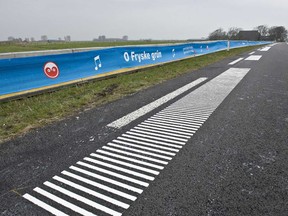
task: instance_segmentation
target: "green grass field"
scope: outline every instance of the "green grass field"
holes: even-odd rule
[[[123,46],[130,45],[146,45],[155,44],[176,43],[180,43],[185,41],[134,41],[112,42],[100,42],[86,41],[88,42],[83,41],[85,42],[54,42],[50,43],[46,42],[42,42],[24,43],[25,42],[20,43],[8,42],[0,43],[0,53],[15,52],[34,51],[47,50],[68,49],[82,48],[99,47]]]
[[[136,73],[119,75],[115,77],[67,87],[60,89],[56,91],[22,99],[8,102],[0,102],[0,143],[17,136],[21,135],[34,128],[41,127],[77,113],[121,98],[128,95],[162,82],[182,75],[193,71],[226,58],[255,49],[257,47],[246,47],[230,50],[229,52],[225,51],[188,59],[151,68],[144,69]]]

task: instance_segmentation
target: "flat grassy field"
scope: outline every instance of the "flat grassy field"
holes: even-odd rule
[[[246,47],[244,48],[233,49],[228,52],[224,51],[171,63],[151,68],[144,69],[136,73],[126,74],[119,75],[115,77],[67,87],[60,89],[56,91],[35,96],[7,102],[0,102],[0,143],[17,136],[21,135],[34,128],[38,128],[72,115],[78,112],[98,106],[121,98],[128,95],[162,82],[182,75],[193,71],[226,58],[255,49],[257,47]]]
[[[35,51],[46,50],[68,49],[80,48],[101,47],[121,46],[132,45],[144,45],[157,44],[178,43],[184,42],[188,43],[188,41],[134,41],[112,42],[96,42],[90,41],[84,42],[86,41],[82,42],[50,42],[52,43],[44,42],[38,42],[28,43],[20,42],[22,43],[8,42],[1,42],[0,45],[0,53],[15,52]]]

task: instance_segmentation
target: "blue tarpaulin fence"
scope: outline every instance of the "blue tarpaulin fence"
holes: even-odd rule
[[[73,81],[79,81],[91,77],[96,77],[100,75],[104,76],[110,72],[146,66],[169,62],[179,60],[186,58],[220,51],[228,48],[228,41],[216,41],[214,42],[205,42],[181,44],[175,45],[133,46],[108,48],[104,49],[74,53],[40,56],[29,57],[0,59],[0,98],[6,95],[12,95],[16,93],[35,91],[40,90],[45,87],[53,87]],[[267,44],[272,42],[231,41],[230,42],[230,48]]]

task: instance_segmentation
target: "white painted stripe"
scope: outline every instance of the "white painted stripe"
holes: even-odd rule
[[[121,140],[114,140],[113,141],[113,142],[121,144],[130,146],[146,150],[159,153],[167,155],[173,156],[177,155],[175,153],[167,152],[165,151],[152,148],[146,147],[139,145],[138,145],[131,143],[120,141],[123,140],[132,142],[130,141],[134,141],[133,140],[122,137],[119,137],[117,138]]]
[[[150,119],[146,121],[149,122],[157,122],[164,123],[176,126],[181,126],[181,128],[187,129],[194,128],[198,128],[196,129],[200,128],[200,125],[201,127],[203,123],[201,122],[191,123],[193,122],[188,123],[184,123],[181,121],[174,120],[170,119],[163,119],[163,120],[156,118],[150,117],[152,118],[148,118]]]
[[[166,111],[161,111],[158,113],[156,114],[163,115],[177,115],[183,117],[196,117],[194,116],[201,117],[208,117],[212,114],[212,110],[210,113],[210,111],[204,112],[195,112],[191,110],[184,111],[180,110],[179,111],[175,110],[176,111],[172,110],[164,110]]]
[[[49,205],[34,197],[28,194],[24,194],[23,197],[36,205],[40,207],[53,214],[53,215],[60,216],[68,216],[68,215]]]
[[[171,130],[169,133],[168,130],[156,128],[157,129],[151,129],[145,128],[145,125],[144,127],[140,125],[137,126],[133,128],[137,129],[139,131],[145,131],[155,133],[162,134],[166,135],[171,136],[182,138],[185,138],[187,141],[191,136],[184,135],[178,134],[178,133]],[[174,133],[174,134],[172,133],[173,131]]]
[[[160,112],[155,115],[156,116],[165,116],[176,117],[184,119],[191,119],[196,117],[201,118],[206,118],[206,119],[210,117],[211,113],[207,114],[198,114],[180,113],[176,111],[177,112],[165,113]]]
[[[150,118],[151,119],[161,119],[176,120],[180,122],[186,123],[186,122],[188,123],[194,121],[198,121],[203,123],[204,122],[209,118],[207,117],[196,117],[198,116],[190,117],[179,117],[171,115],[155,115]]]
[[[127,147],[125,146],[112,143],[108,143],[107,145],[123,149],[136,152],[139,153],[140,153],[156,157],[163,159],[169,160],[173,160],[171,159],[173,158],[165,156],[149,152],[136,149],[129,147]]]
[[[95,152],[111,156],[117,158],[118,158],[129,161],[143,165],[151,167],[162,170],[163,169],[165,168],[162,166],[157,165],[150,163],[138,160],[137,158],[137,160],[132,158],[123,156],[118,154],[112,153],[102,150],[98,150]]]
[[[126,184],[120,182],[115,180],[110,179],[94,173],[88,171],[74,166],[70,166],[69,168],[76,171],[92,177],[98,179],[115,185],[126,189],[140,194],[144,191],[143,190]]]
[[[147,132],[147,130],[142,130],[142,129],[138,127],[133,127],[136,129],[131,129],[130,131],[134,132],[141,133],[154,136],[166,138],[180,141],[185,142],[189,141],[187,140],[189,139],[180,138],[176,136],[173,135],[175,134],[168,133],[164,134],[160,132],[156,131],[151,132],[151,129],[150,132]]]
[[[154,140],[158,140],[160,141],[156,141],[155,142],[163,141],[165,144],[162,145],[168,145],[168,144],[164,142],[168,142],[181,145],[185,145],[185,142],[183,142],[172,140],[167,139],[154,136],[151,136],[147,135],[134,132],[128,131],[127,134],[123,134],[122,136],[127,137],[131,137],[131,135],[137,136],[137,139],[139,139],[138,137],[151,138],[146,140],[149,140],[149,142],[154,142],[154,141]],[[133,138],[135,138],[134,136]]]
[[[183,147],[180,145],[170,144],[163,142],[155,140],[153,140],[145,138],[135,136],[126,134],[123,134],[124,137],[118,137],[119,140],[123,140],[128,141],[133,143],[137,143],[137,144],[149,146],[166,150],[171,151],[178,152],[180,151],[178,150]],[[155,144],[150,144],[152,143],[157,143]],[[165,146],[169,146],[169,147],[165,147]],[[170,147],[174,147],[172,148],[168,148]],[[179,148],[177,149],[173,149],[175,148]],[[167,154],[170,155],[172,154]]]
[[[255,51],[252,52],[248,54],[251,55],[255,54]]]
[[[160,117],[167,117],[167,116],[172,118],[176,118],[186,120],[192,120],[196,118],[200,118],[205,119],[207,120],[210,116],[210,114],[208,115],[185,115],[177,113],[169,113],[171,114],[163,113],[159,113],[153,116]]]
[[[186,102],[186,104],[182,104],[181,107],[178,104],[177,106],[174,104],[178,103],[176,101],[175,103],[161,111],[159,112],[170,112],[175,113],[175,112],[187,114],[187,113],[192,114],[208,114],[212,113],[215,109],[215,107],[195,107],[194,104],[190,104],[188,107]],[[211,106],[210,104],[206,104],[206,106]]]
[[[200,126],[209,118],[201,119],[194,118],[188,119],[186,119],[178,117],[179,118],[172,116],[153,116],[150,118],[148,119],[157,120],[162,120],[174,122],[178,123],[182,123],[188,125],[195,125],[195,123],[197,123],[196,125]]]
[[[80,161],[78,162],[77,163],[77,164],[94,170],[100,172],[116,177],[133,183],[146,187],[150,186],[149,185],[148,183],[134,179],[135,178],[128,177],[124,175],[120,174],[107,170],[103,169],[99,167],[94,166]]]
[[[43,184],[66,195],[81,202],[85,203],[85,204],[97,209],[98,209],[104,212],[114,216],[121,216],[122,214],[104,206],[99,204],[84,197],[70,191],[60,187],[50,182],[47,181]]]
[[[134,201],[138,198],[136,197],[118,190],[112,188],[96,182],[92,181],[88,179],[74,174],[67,171],[62,171],[61,173],[64,175],[68,176],[77,180],[93,186],[109,192],[125,198],[130,200]]]
[[[256,61],[260,60],[262,56],[263,55],[252,55],[247,58],[244,60]]]
[[[94,157],[99,158],[103,160],[109,161],[115,163],[125,166],[129,167],[130,168],[136,169],[149,173],[156,175],[160,174],[158,173],[160,172],[150,169],[146,168],[136,165],[129,163],[114,159],[108,157],[93,153],[89,154]]]
[[[169,101],[183,93],[197,85],[205,81],[208,78],[200,78],[196,80],[174,91],[147,105],[123,117],[107,125],[110,127],[119,128],[120,128],[126,125],[140,117],[151,111],[165,103]]]
[[[177,128],[168,124],[168,125],[165,126],[160,123],[152,123],[144,122],[139,125],[147,127],[156,129],[160,128],[167,129],[170,131],[171,131],[175,130],[174,131],[180,134],[184,134],[186,135],[193,136],[193,134],[194,134],[196,130],[190,130],[190,127],[189,130],[181,129],[182,128]]]
[[[102,148],[108,150],[119,153],[135,157],[143,159],[150,161],[151,161],[161,164],[167,165],[168,163],[169,162],[159,160],[157,159],[148,157],[133,153],[125,151],[124,151],[117,149],[112,148],[107,146],[103,146]]]
[[[153,181],[155,178],[154,177],[143,174],[133,171],[117,166],[113,165],[103,162],[90,158],[86,157],[83,159],[85,160],[95,164],[107,167],[111,169],[114,169],[118,171],[126,173],[132,175],[148,180]]]
[[[271,47],[265,47],[260,50],[261,51],[267,51],[271,49]]]
[[[69,209],[73,210],[73,211],[85,216],[96,216],[96,215],[90,212],[71,203],[48,192],[38,187],[37,187],[33,190],[40,194],[64,206]]]
[[[243,60],[243,58],[240,58],[230,63],[229,64],[229,65],[233,65]]]
[[[86,193],[98,198],[106,201],[123,208],[126,209],[130,208],[129,207],[129,205],[123,202],[119,201],[115,199],[102,194],[85,187],[84,187],[80,185],[70,181],[58,176],[54,176],[53,179],[58,181],[69,186]]]
[[[174,123],[166,121],[156,120],[149,119],[149,120],[144,121],[144,123],[151,123],[156,125],[157,123],[157,125],[170,126],[175,128],[178,129],[178,128],[181,129],[185,130],[186,132],[190,132],[197,131],[200,126],[194,126],[186,127],[188,126],[183,126],[183,124]]]

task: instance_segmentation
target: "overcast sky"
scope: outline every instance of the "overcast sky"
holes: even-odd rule
[[[128,34],[129,39],[183,39],[207,37],[209,33],[222,26],[226,30],[230,27],[239,27],[248,30],[258,25],[265,24],[269,26],[282,25],[288,28],[288,0],[174,0],[67,0],[0,0],[0,40],[6,40],[9,36],[25,38],[28,37],[33,37],[38,41],[42,35],[47,35],[49,39],[53,39],[64,38],[65,35],[70,35],[73,40],[91,40],[101,35],[106,35],[106,37],[121,37]]]

